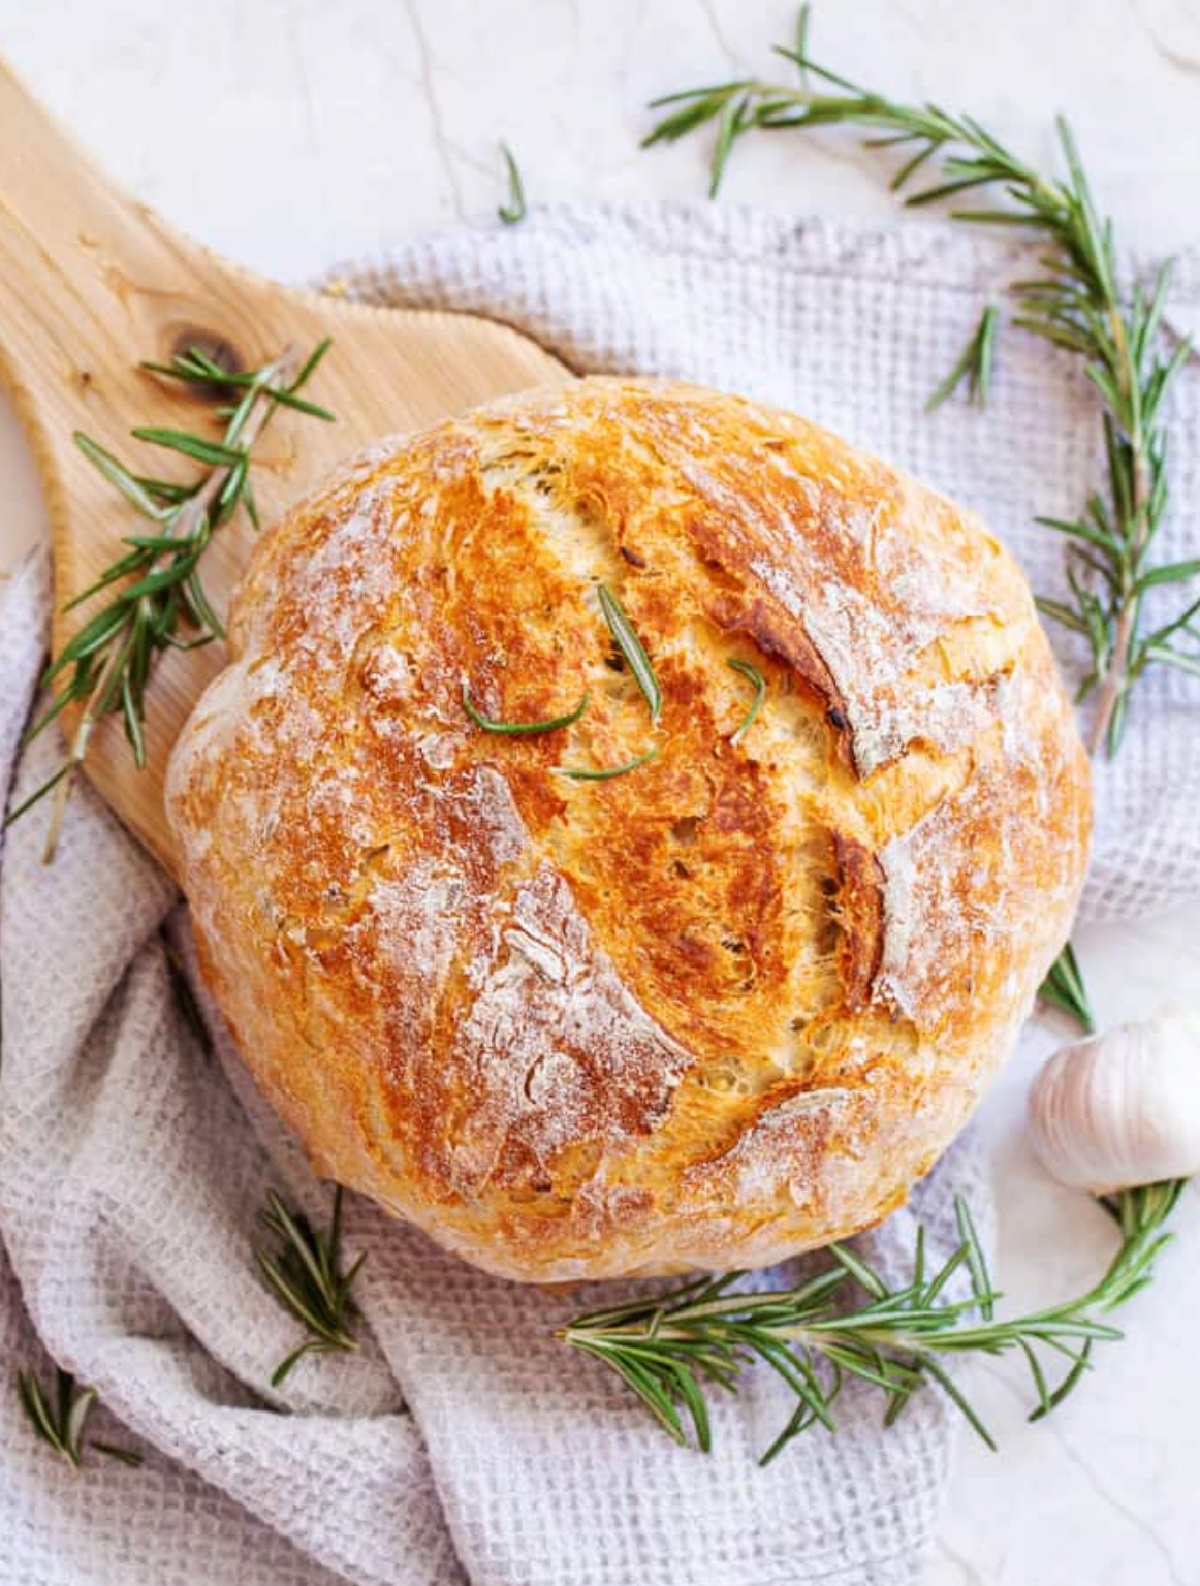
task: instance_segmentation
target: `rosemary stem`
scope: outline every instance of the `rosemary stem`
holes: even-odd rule
[[[1112,646],[1104,676],[1100,685],[1092,723],[1086,738],[1086,746],[1091,757],[1096,758],[1100,756],[1106,742],[1118,700],[1127,683],[1128,661],[1132,631],[1132,606],[1126,602],[1118,614],[1114,628]]]
[[[1107,665],[1100,683],[1091,726],[1085,739],[1090,756],[1098,757],[1105,747],[1118,701],[1129,685],[1128,667],[1136,620],[1137,606],[1133,585],[1149,528],[1146,506],[1149,488],[1149,472],[1144,431],[1139,420],[1131,426],[1129,439],[1132,462],[1130,481],[1129,553],[1122,568],[1120,606],[1115,619]],[[1136,371],[1132,368],[1125,320],[1118,304],[1110,301],[1107,307],[1107,317],[1114,345],[1120,355],[1121,393],[1127,409],[1132,409],[1132,397],[1137,381]]]
[[[49,865],[54,858],[76,770],[84,761],[91,736],[97,721],[107,708],[109,687],[124,661],[128,648],[128,642],[112,649],[82,710],[72,738],[63,773],[54,792],[46,840],[41,863]]]

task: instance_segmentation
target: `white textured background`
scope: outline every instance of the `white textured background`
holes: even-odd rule
[[[695,195],[704,183],[699,144],[639,155],[644,100],[655,93],[768,68],[767,44],[791,30],[792,7],[766,0],[173,0],[1,0],[0,51],[135,194],[205,241],[268,273],[303,278],[337,257],[374,252],[417,229],[490,210],[503,194],[498,139],[516,150],[531,197]],[[1050,115],[1067,111],[1124,240],[1143,256],[1200,242],[1200,0],[825,0],[814,19],[816,57],[870,84],[967,107],[1039,162],[1051,158]],[[974,1386],[1003,1442],[997,1457],[964,1440],[929,1586],[1194,1586],[1200,1582],[1200,1375],[1192,1368],[1194,1319],[1172,1308],[1170,1256],[1161,1282],[1128,1312],[1129,1340],[1111,1351],[1074,1401],[1044,1426],[1026,1427],[1011,1372],[980,1367]],[[1010,1068],[982,1114],[998,1180],[1002,1225],[998,1270],[1011,1305],[1046,1302],[1090,1281],[1111,1243],[1103,1216],[1045,1182],[1022,1141],[1022,1104],[1031,1070],[1064,1030],[1047,1023]],[[730,171],[730,194],[773,207],[853,216],[895,213],[870,157],[840,135],[806,142],[783,135],[738,150]],[[1102,1018],[1144,1015],[1166,998],[1200,1002],[1200,903],[1156,923],[1087,933],[1080,945]],[[0,570],[11,566],[44,524],[33,469],[10,413],[0,401]],[[1190,1192],[1181,1215],[1200,1219],[1200,1195]]]

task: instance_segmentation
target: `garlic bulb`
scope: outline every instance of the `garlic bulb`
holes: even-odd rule
[[[1167,1008],[1149,1021],[1120,1025],[1103,1034],[1060,1049],[1041,1070],[1030,1094],[1029,1113],[1034,1147],[1046,1168],[1061,1181],[1099,1193],[1174,1177],[1186,1177],[1200,1171],[1200,1015]]]

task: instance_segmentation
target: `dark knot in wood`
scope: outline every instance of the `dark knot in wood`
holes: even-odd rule
[[[181,357],[192,351],[198,351],[222,369],[232,374],[244,373],[249,365],[233,343],[216,332],[192,325],[182,325],[174,328],[170,336],[168,352],[170,358]],[[225,386],[215,380],[210,382],[197,382],[188,387],[192,393],[206,401],[229,396],[234,388]]]

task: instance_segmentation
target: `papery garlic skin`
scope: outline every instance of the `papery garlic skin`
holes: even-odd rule
[[[1169,1008],[1148,1021],[1121,1025],[1107,1032],[1060,1049],[1041,1070],[1030,1094],[1029,1113],[1033,1146],[1045,1166],[1059,1181],[1097,1193],[1200,1173],[1200,1015]]]

